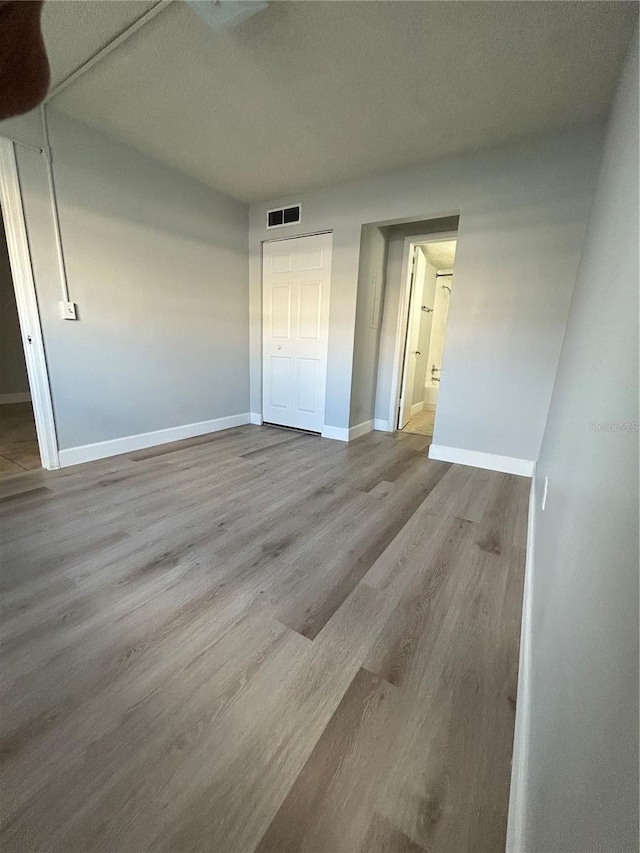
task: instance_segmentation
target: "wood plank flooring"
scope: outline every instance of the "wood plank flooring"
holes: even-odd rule
[[[56,472],[34,471],[0,481],[2,670],[0,848],[10,851],[226,853],[487,853],[504,850],[513,731],[528,492],[526,479],[428,460],[424,436],[372,433],[349,444],[263,427],[249,426]]]
[[[0,479],[13,474],[20,473],[25,470],[34,470],[41,467],[41,463],[32,406],[31,402],[12,404],[0,404]]]

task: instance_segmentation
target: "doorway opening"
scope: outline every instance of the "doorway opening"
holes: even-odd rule
[[[404,349],[402,355],[400,393],[395,428],[399,431],[433,437],[438,396],[442,372],[442,362],[446,329],[453,283],[453,275],[457,237],[439,235],[432,238],[413,238],[407,240],[405,248],[406,258],[408,301]]]
[[[23,200],[19,179],[15,145],[10,140],[0,137],[0,196],[2,236],[9,260],[8,273],[4,276],[10,287],[8,293],[11,297],[11,310],[17,312],[23,354],[26,364],[31,407],[26,409],[34,419],[40,465],[36,465],[37,460],[32,457],[29,450],[30,465],[50,470],[60,468],[60,463],[52,400],[41,324],[26,227]],[[26,435],[20,428],[20,423],[24,424],[26,420],[23,412],[23,418],[18,417],[18,434]],[[10,312],[4,311],[2,317],[3,325],[9,321]]]
[[[25,356],[22,343],[20,325],[4,225],[4,213],[0,207],[0,291],[0,315],[2,322],[0,337],[0,478],[41,468],[41,461]]]

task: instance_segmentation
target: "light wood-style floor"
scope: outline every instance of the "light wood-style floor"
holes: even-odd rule
[[[31,402],[12,404],[0,404],[0,478],[27,470],[34,470],[40,468],[41,464],[32,406]]]
[[[425,409],[411,416],[411,417],[401,432],[428,436],[433,437],[435,416],[435,409]]]
[[[56,472],[36,471],[1,481],[2,702],[0,847],[4,852],[127,853],[158,851],[213,853],[495,853],[504,849],[512,744],[529,480],[426,460],[424,437],[374,432],[350,444],[249,425],[202,438]]]

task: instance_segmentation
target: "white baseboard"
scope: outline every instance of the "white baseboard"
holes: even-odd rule
[[[327,425],[323,425],[321,433],[321,437],[336,440],[349,442],[349,428],[341,428]]]
[[[243,425],[250,423],[251,414],[245,413],[159,430],[71,448],[59,450],[60,468],[140,450],[167,443],[186,439]]]
[[[424,410],[425,405],[423,400],[411,406],[411,416],[412,416]]]
[[[31,396],[30,392],[15,392],[17,393],[0,394],[0,404],[9,404],[29,402],[31,401]]]
[[[374,420],[369,420],[349,428],[349,441],[356,439],[372,431],[374,427]]]
[[[262,413],[250,413],[249,417],[250,419],[250,423],[256,425],[263,425],[263,418]]]
[[[528,791],[531,697],[532,595],[534,564],[534,551],[536,516],[535,468],[532,476],[529,503],[524,587],[521,626],[516,711],[508,817],[506,853],[523,853],[526,849],[526,826]]]
[[[535,461],[506,456],[502,456],[488,453],[432,444],[429,449],[429,458],[437,460],[467,465],[479,468],[530,477],[533,475]]]
[[[390,432],[389,424],[388,420],[376,418],[374,421],[374,430],[381,431]]]

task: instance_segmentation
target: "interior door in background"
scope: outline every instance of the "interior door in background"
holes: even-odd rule
[[[416,368],[417,349],[419,334],[421,306],[425,275],[427,264],[423,252],[416,246],[413,251],[412,270],[407,330],[400,400],[399,406],[398,429],[403,429],[406,425],[411,416],[412,399]]]
[[[263,243],[263,418],[265,422],[320,432],[323,428],[326,385],[330,281],[331,268],[332,234],[321,234]]]
[[[428,356],[427,380],[425,387],[425,394],[430,393],[430,398],[434,403],[437,399],[441,373],[445,339],[453,277],[452,275],[438,275],[435,291],[434,309]]]
[[[428,361],[436,292],[437,271],[427,259],[424,279],[422,296],[419,307],[419,328],[417,348],[420,354],[416,356],[415,376],[412,394],[412,413],[421,410],[424,406],[427,371],[430,367]]]

